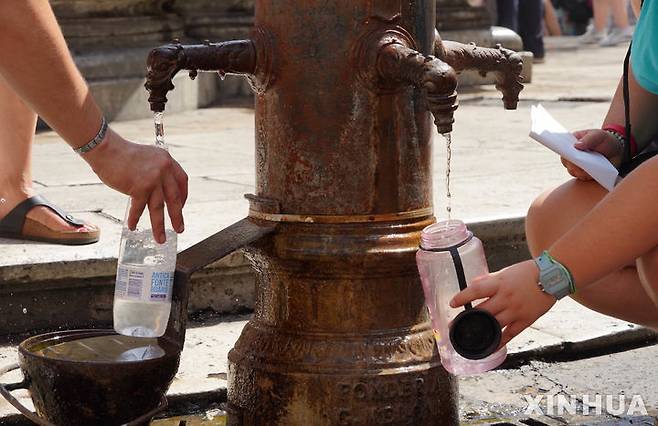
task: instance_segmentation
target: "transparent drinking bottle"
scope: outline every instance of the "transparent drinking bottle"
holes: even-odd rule
[[[442,364],[446,370],[453,374],[463,375],[480,373],[496,367],[503,362],[507,354],[505,347],[497,348],[500,344],[501,332],[499,324],[491,314],[470,304],[454,309],[449,306],[449,301],[475,277],[488,273],[488,268],[481,241],[470,232],[461,220],[449,220],[430,225],[422,231],[420,248],[416,256],[418,268],[429,313]]]
[[[125,225],[127,221],[128,207],[122,233],[118,262],[113,311],[114,328],[119,334],[142,337],[161,337],[164,333],[169,319],[177,249],[177,234],[170,227],[166,228],[166,243],[160,244],[154,240],[148,214],[143,214],[136,229],[132,231]],[[170,224],[167,216],[164,223]]]
[[[143,214],[136,229],[132,231],[126,226],[129,203],[122,232],[118,262],[113,309],[114,329],[118,334],[141,337],[161,337],[165,332],[171,310],[171,299],[177,251],[177,234],[170,227],[166,228],[166,243],[160,244],[154,240],[148,214]],[[165,223],[169,224],[169,218],[165,216]]]

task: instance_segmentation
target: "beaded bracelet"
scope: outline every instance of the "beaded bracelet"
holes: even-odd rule
[[[627,138],[625,127],[620,125],[614,124],[608,124],[601,129],[603,130],[615,133],[622,137],[624,141],[629,140],[630,144],[631,152],[631,156],[636,155],[638,150],[636,141],[632,134]]]
[[[615,140],[619,143],[622,154],[624,152],[625,144],[625,138],[621,134],[616,131],[608,129],[603,130],[615,138]]]

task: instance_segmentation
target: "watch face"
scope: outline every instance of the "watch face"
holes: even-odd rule
[[[543,256],[540,256],[536,261],[540,271],[540,276],[539,283],[543,291],[559,299],[569,295],[571,292],[571,280],[568,272],[558,264],[554,263],[551,259]]]
[[[542,275],[542,283],[544,287],[549,288],[553,288],[563,283],[565,278],[562,271],[558,268],[552,268],[551,270],[547,271],[543,277]]]

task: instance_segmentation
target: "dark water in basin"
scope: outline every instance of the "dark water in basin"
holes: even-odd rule
[[[50,358],[77,361],[114,362],[133,362],[159,358],[167,354],[167,346],[161,345],[157,338],[141,338],[119,335],[107,335],[103,336],[89,337],[54,344],[32,351],[36,354]]]

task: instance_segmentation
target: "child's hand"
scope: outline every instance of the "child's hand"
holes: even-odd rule
[[[573,134],[579,141],[574,145],[578,150],[599,152],[603,155],[616,167],[620,165],[623,154],[623,147],[616,138],[606,131],[599,129],[590,129],[573,132]],[[573,163],[561,156],[562,163],[570,175],[580,180],[587,181],[592,180],[591,176]]]
[[[478,299],[489,298],[484,302],[476,307],[489,311],[498,321],[504,329],[501,342],[501,346],[506,344],[550,309],[556,301],[554,297],[542,291],[538,285],[539,270],[533,260],[528,260],[503,269],[497,272],[481,276],[473,279],[466,289],[457,294],[450,302],[450,306],[455,308]]]

